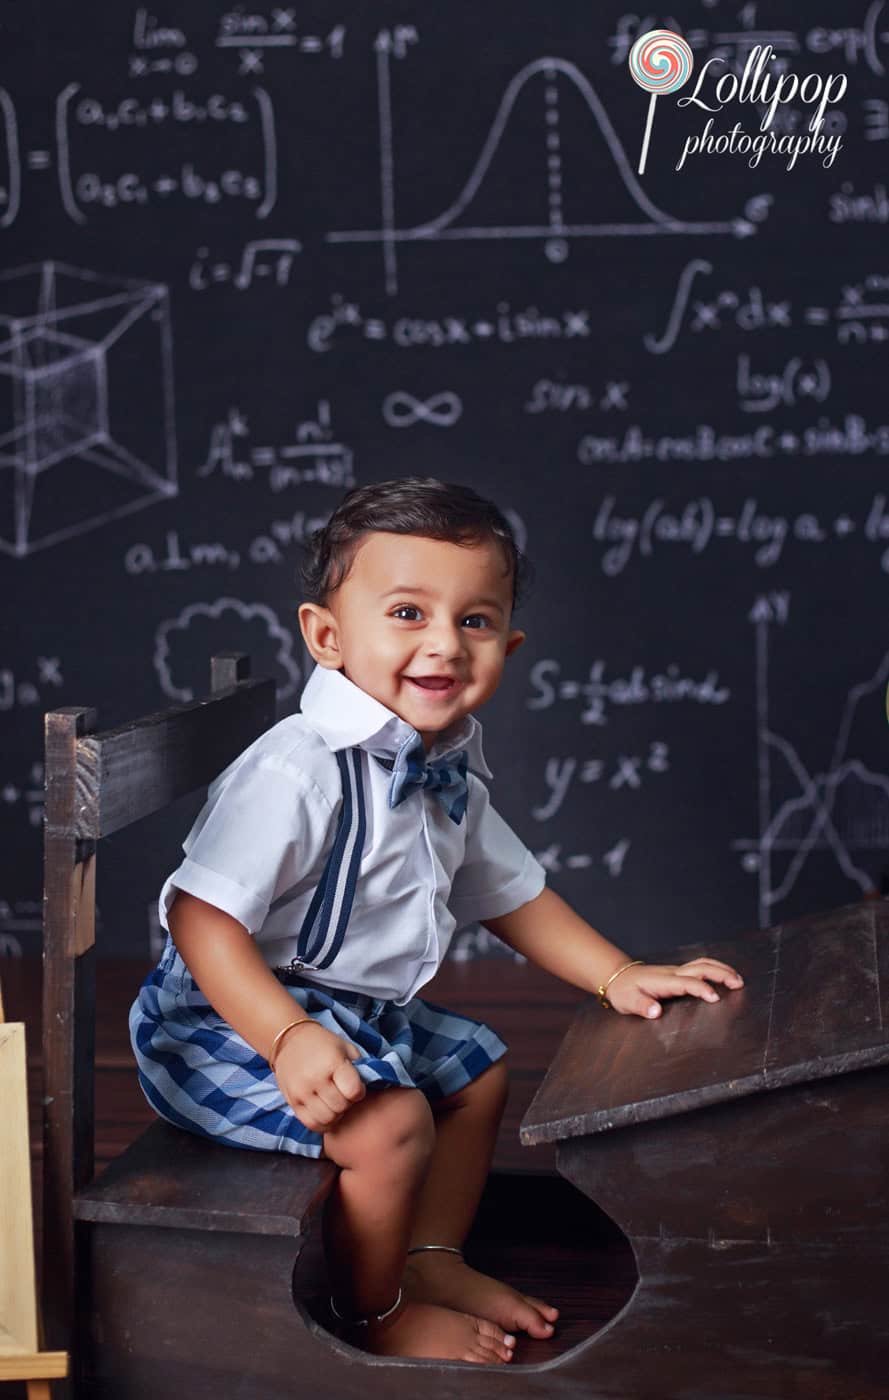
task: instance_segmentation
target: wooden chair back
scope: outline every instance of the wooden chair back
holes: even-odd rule
[[[114,729],[96,731],[96,710],[72,707],[47,713],[45,723],[45,776],[46,786],[43,980],[44,1149],[43,1176],[44,1289],[48,1337],[55,1346],[69,1348],[75,1319],[74,1195],[91,1181],[94,1173],[95,965],[95,894],[97,842],[208,783],[275,720],[275,682],[271,679],[250,680],[248,657],[227,652],[212,658],[210,696],[190,704],[170,707]]]

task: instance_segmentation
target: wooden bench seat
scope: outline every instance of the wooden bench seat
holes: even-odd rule
[[[307,1235],[334,1181],[337,1170],[332,1162],[242,1149],[235,1150],[188,1133],[159,1120],[74,1198],[74,1215],[76,1220],[298,1238]]]

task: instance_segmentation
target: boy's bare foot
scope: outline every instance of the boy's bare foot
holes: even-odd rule
[[[390,1318],[360,1326],[339,1325],[340,1334],[355,1346],[378,1355],[431,1358],[493,1364],[511,1361],[515,1338],[487,1319],[425,1302],[406,1300]]]
[[[405,1290],[410,1298],[454,1309],[465,1309],[511,1332],[520,1328],[536,1339],[547,1339],[553,1335],[553,1325],[558,1317],[558,1309],[533,1296],[521,1293],[505,1283],[472,1269],[458,1255],[437,1251],[426,1251],[409,1256],[404,1278]]]

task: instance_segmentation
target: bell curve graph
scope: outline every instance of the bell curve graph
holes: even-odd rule
[[[862,755],[885,753],[889,765],[889,728],[886,723],[885,695],[889,676],[889,651],[884,655],[869,678],[851,687],[844,697],[831,753],[822,771],[809,771],[795,746],[786,736],[774,731],[769,714],[769,644],[775,627],[788,621],[790,594],[774,593],[757,600],[748,617],[755,627],[758,837],[733,842],[745,869],[758,875],[758,912],[761,929],[780,921],[778,908],[803,878],[807,862],[831,857],[850,887],[850,899],[872,892],[879,882],[873,871],[862,868],[861,856],[868,851],[881,854],[883,864],[889,863],[889,774],[875,770]]]
[[[387,294],[398,292],[397,248],[399,244],[453,240],[539,240],[551,262],[565,261],[571,241],[591,238],[686,235],[747,237],[755,233],[769,206],[756,196],[747,202],[751,216],[709,221],[693,221],[676,217],[657,207],[643,190],[623,145],[594,86],[573,62],[549,56],[527,63],[508,83],[478,156],[458,195],[448,207],[428,221],[409,227],[397,227],[393,125],[391,104],[390,55],[392,47],[387,31],[375,42],[380,152],[381,228],[329,231],[324,239],[331,244],[380,243],[382,250]],[[541,188],[529,191],[528,205],[537,204],[538,217],[524,224],[473,221],[471,206],[483,187],[520,101],[536,103],[539,114],[540,150],[544,157]],[[564,105],[569,86],[579,94],[590,118],[589,162],[583,171],[574,171],[574,195],[563,151]],[[610,168],[617,174],[616,218],[569,218],[571,199],[576,206],[592,196],[597,203],[596,186],[602,185]]]

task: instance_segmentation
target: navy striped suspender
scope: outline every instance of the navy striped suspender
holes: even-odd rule
[[[342,944],[353,903],[365,838],[366,820],[360,749],[352,748],[335,753],[342,780],[342,810],[333,846],[299,933],[295,962],[310,968],[326,968],[336,956]]]

